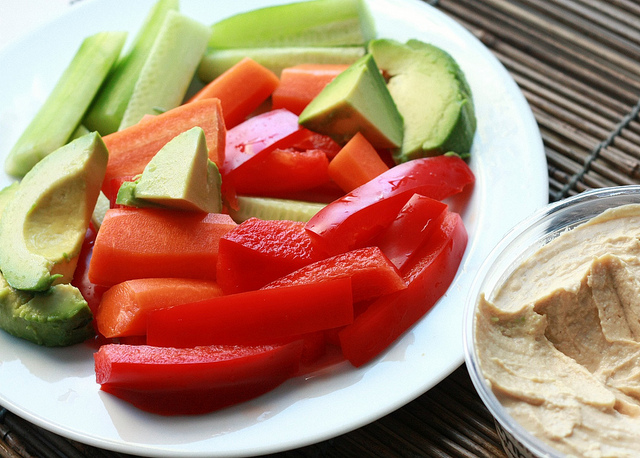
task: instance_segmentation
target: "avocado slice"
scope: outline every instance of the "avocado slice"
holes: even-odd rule
[[[192,211],[201,211],[211,213],[220,212],[222,208],[221,193],[221,176],[215,163],[208,158],[208,150],[203,129],[199,127],[194,127],[178,135],[166,144],[149,162],[137,180],[123,183],[116,198],[118,204],[141,207],[148,206],[157,206]]]
[[[7,203],[13,196],[17,190],[19,186],[19,181],[15,181],[9,185],[8,185],[0,190],[0,218]]]
[[[8,199],[0,220],[0,269],[8,284],[16,289],[32,291],[45,291],[54,283],[67,283],[71,281],[83,240],[104,178],[109,153],[98,133],[94,132],[79,138],[59,148],[42,159],[26,174],[13,195]]]
[[[394,153],[394,160],[399,163],[417,158],[454,152],[464,157],[469,154],[476,128],[476,121],[471,91],[464,74],[456,62],[448,53],[437,47],[414,39],[408,41],[404,44],[391,39],[377,39],[371,41],[368,48],[380,69],[388,76],[387,86],[396,105],[404,120],[404,134],[401,148]]]
[[[7,283],[4,277],[0,273],[0,328],[17,337],[25,339],[40,345],[51,346],[66,346],[81,342],[94,336],[93,315],[88,305],[77,288],[68,284],[55,285],[43,292],[31,292],[16,290]]]
[[[360,131],[375,148],[396,148],[401,145],[403,134],[403,121],[372,55],[368,54],[358,60],[327,85],[307,106],[299,116],[299,123],[310,130],[328,135],[339,143],[344,144]]]

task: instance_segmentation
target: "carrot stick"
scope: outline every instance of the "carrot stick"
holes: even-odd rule
[[[296,66],[286,68],[281,72],[280,83],[272,95],[273,108],[286,108],[294,113],[299,115],[313,98],[315,98],[324,88],[329,83],[340,73],[347,69],[348,65],[330,64],[301,64]]]
[[[207,99],[191,104],[182,105],[117,132],[104,136],[103,139],[109,151],[109,158],[102,191],[106,193],[106,188],[112,179],[124,176],[131,176],[140,174],[151,159],[167,142],[179,134],[195,126],[200,126],[204,129],[210,159],[220,167],[224,160],[226,129],[223,121],[221,103],[216,99]]]
[[[188,101],[192,102],[213,97],[220,99],[226,127],[230,128],[242,122],[269,97],[279,84],[279,79],[273,72],[250,58],[245,58],[239,62],[209,83]]]
[[[376,177],[389,169],[377,152],[361,133],[358,132],[338,153],[330,163],[328,169],[329,175],[345,192],[349,192]]]
[[[216,282],[211,281],[183,278],[145,278],[130,280],[114,285],[105,292],[96,315],[96,322],[100,333],[107,338],[130,336],[146,336],[146,317],[148,312],[154,310],[215,297],[222,295],[222,290]]]
[[[89,280],[95,284],[110,286],[130,279],[152,277],[170,277],[215,280],[218,255],[219,241],[222,236],[237,226],[227,214],[219,214],[160,209],[123,207],[108,210],[96,238],[88,272]]]

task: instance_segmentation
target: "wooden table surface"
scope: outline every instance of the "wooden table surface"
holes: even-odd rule
[[[640,107],[640,3],[633,0],[441,0],[427,2],[463,24],[494,53],[512,75],[530,104],[541,131],[547,160],[550,191],[549,200],[553,202],[592,188],[640,183],[640,126],[638,115]],[[491,417],[474,390],[464,365],[432,389],[404,407],[368,425],[338,437],[300,449],[279,453],[273,457],[364,456],[504,457]],[[124,455],[87,446],[65,439],[34,426],[5,410],[0,410],[0,457],[118,457]]]

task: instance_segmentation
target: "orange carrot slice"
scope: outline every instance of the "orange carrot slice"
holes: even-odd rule
[[[286,68],[281,72],[280,79],[280,83],[273,93],[272,98],[273,108],[285,108],[294,113],[299,115],[313,98],[315,98],[324,88],[329,83],[340,73],[347,69],[349,65],[329,64],[301,64],[296,66]]]
[[[89,280],[94,284],[112,286],[120,282],[137,278],[166,277],[189,278],[215,280],[220,238],[238,225],[227,214],[220,214],[161,209],[122,207],[108,210],[96,238],[88,273]]]
[[[183,278],[145,278],[130,280],[117,284],[110,288],[103,294],[99,309],[96,314],[96,322],[100,333],[107,338],[130,336],[146,336],[146,317],[148,312],[154,310],[215,297],[222,295],[222,290],[216,282],[211,281]]]
[[[279,84],[279,79],[273,72],[250,58],[244,58],[205,86],[188,102],[192,102],[213,97],[220,99],[226,126],[230,128],[242,122],[269,97]]]
[[[330,163],[328,169],[330,178],[347,193],[383,173],[389,169],[376,150],[359,131],[338,153]]]

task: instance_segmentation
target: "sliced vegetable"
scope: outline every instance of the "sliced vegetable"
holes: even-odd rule
[[[109,153],[98,133],[94,131],[59,148],[38,162],[24,177],[14,194],[6,203],[0,221],[0,269],[6,280],[13,288],[32,291],[46,291],[53,283],[67,283],[71,281],[100,190],[99,186],[104,176]]]
[[[119,55],[126,38],[126,32],[100,32],[85,39],[44,103],[8,154],[5,163],[5,171],[10,175],[22,177],[38,162],[53,151],[66,144],[80,123],[84,114]]]
[[[328,135],[340,144],[344,144],[360,131],[375,148],[396,148],[402,144],[403,128],[403,120],[390,94],[384,79],[372,56],[368,53],[354,63],[346,70],[335,77],[307,106],[299,116],[300,124],[313,131]]]
[[[420,246],[424,244],[441,225],[444,218],[447,214],[447,204],[415,193],[407,202],[392,223],[373,241],[399,270],[403,270],[413,259]]]
[[[325,153],[320,150],[314,150],[298,151],[292,148],[282,149],[277,148],[255,160],[249,160],[233,174],[233,184],[237,193],[247,195],[276,197],[290,193],[312,189],[329,182],[329,175],[328,171],[329,161]]]
[[[360,0],[314,0],[261,8],[237,14],[213,24],[209,46],[213,48],[247,48],[263,46],[273,47],[290,46],[332,46],[363,45],[375,36],[375,30],[373,20],[364,1]]]
[[[344,253],[318,261],[295,271],[266,285],[261,289],[269,289],[292,285],[312,283],[337,278],[350,278],[353,290],[353,303],[370,299],[406,288],[406,284],[394,266],[378,247],[367,247]]]
[[[160,149],[145,167],[141,176],[133,182],[123,182],[116,197],[116,204],[120,204],[140,207],[151,206],[212,213],[222,212],[221,190],[221,177],[217,166],[209,159],[204,132],[201,127],[193,127],[175,137]]]
[[[439,156],[413,160],[394,167],[327,206],[313,217],[306,225],[307,230],[319,246],[334,254],[361,246],[388,226],[412,195],[416,193],[440,200],[460,192],[475,181],[473,173],[467,164],[457,156]]]
[[[115,208],[108,210],[95,242],[89,270],[89,278],[92,283],[109,286],[131,279],[150,277],[173,277],[215,280],[219,241],[222,236],[236,227],[236,223],[227,215],[211,213],[185,212],[179,210],[122,208]]]
[[[389,169],[376,150],[366,139],[359,131],[341,150],[332,160],[328,168],[329,177],[340,186],[345,192],[349,192],[371,180],[385,172]]]
[[[240,223],[252,217],[258,218],[264,220],[287,220],[303,222],[307,221],[327,204],[286,199],[264,197],[242,196],[237,196],[238,210],[230,210],[229,213],[236,222]]]
[[[449,212],[441,226],[420,249],[417,260],[405,269],[403,276],[408,288],[380,298],[375,301],[349,325],[339,332],[340,343],[344,355],[356,368],[370,361],[406,331],[430,309],[446,292],[456,274],[467,244],[467,234],[459,214]]]
[[[361,46],[343,46],[339,47],[303,47],[269,48],[219,49],[209,49],[204,55],[198,67],[198,77],[203,81],[210,82],[243,59],[248,57],[272,71],[275,75],[280,76],[284,68],[306,63],[317,64],[352,64],[365,54],[365,48]]]
[[[97,231],[91,224],[86,233],[85,237],[78,259],[78,261],[71,284],[77,288],[89,307],[94,316],[97,312],[103,295],[107,288],[103,286],[97,285],[91,282],[88,277],[88,272],[96,236],[97,236]]]
[[[214,97],[220,99],[226,127],[230,129],[243,121],[269,97],[278,86],[279,80],[273,72],[249,58],[245,58],[201,89],[190,101],[191,102],[205,98],[210,98]]]
[[[338,75],[348,68],[348,65],[342,64],[302,64],[283,69],[280,76],[280,80],[279,84],[272,95],[272,105],[274,109],[280,108],[284,108],[294,113],[299,115],[309,103],[314,98],[322,91],[322,89]]]
[[[97,384],[101,384],[101,390],[124,400],[143,410],[163,415],[177,415],[202,414],[254,398],[273,389],[295,374],[298,369],[303,345],[301,340],[283,345],[267,345],[251,347],[231,346],[216,346],[181,349],[152,347],[147,345],[103,345],[94,355]]]
[[[236,345],[273,343],[304,334],[346,325],[353,321],[353,307],[351,281],[348,277],[325,281],[231,294],[150,312],[147,321],[147,341],[149,345],[183,348],[203,345],[226,344]]]
[[[226,294],[257,289],[278,278],[325,257],[324,251],[318,249],[304,228],[304,223],[289,221],[266,221],[255,218],[250,218],[222,237],[219,244],[217,281]]]
[[[226,179],[246,162],[251,159],[262,156],[275,149],[282,146],[286,147],[293,142],[303,138],[307,133],[298,125],[298,118],[295,114],[283,109],[266,112],[251,118],[231,129],[227,133],[225,153],[225,161],[221,169],[224,178]],[[286,142],[283,146],[281,142]]]
[[[147,59],[168,11],[179,11],[179,0],[157,0],[147,15],[144,22],[126,54],[120,59],[110,73],[85,116],[83,121],[89,129],[100,132],[103,136],[118,130],[124,113],[144,64]]]
[[[222,291],[217,282],[185,278],[142,278],[122,282],[111,287],[103,294],[99,309],[96,314],[96,322],[100,333],[107,338],[129,336],[142,336],[146,334],[146,317],[150,311],[222,295]]]
[[[185,104],[123,130],[106,136],[103,139],[109,151],[109,160],[102,190],[110,198],[114,195],[111,189],[111,180],[122,177],[129,177],[141,174],[144,168],[155,154],[168,142],[179,134],[196,126],[200,127],[204,130],[210,159],[220,167],[224,161],[226,129],[224,123],[220,101],[216,99],[206,99],[189,104]]]
[[[200,61],[206,49],[206,45],[210,35],[210,29],[203,24],[173,10],[167,12],[163,23],[145,61],[119,125],[118,130],[124,129],[138,123],[145,114],[156,114],[158,110],[167,111],[180,105],[184,98],[187,90]]]

